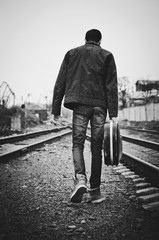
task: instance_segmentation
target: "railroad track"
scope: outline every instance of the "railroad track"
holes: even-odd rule
[[[10,158],[14,157],[15,155],[24,153],[29,150],[34,149],[32,148],[38,147],[46,143],[47,142],[59,139],[61,137],[71,133],[73,131],[68,127],[58,127],[51,129],[47,130],[43,130],[35,132],[28,133],[24,134],[16,135],[18,136],[5,137],[0,139],[0,162],[8,160]]]
[[[49,141],[57,139],[63,136],[64,135],[69,134],[71,133],[71,129],[67,127],[56,127],[56,128],[23,134],[22,134],[15,136],[0,138],[0,160],[1,160],[10,156],[14,155],[16,153],[24,152],[27,150]],[[159,143],[128,136],[122,134],[123,144],[123,155],[129,164],[131,162],[138,163],[142,166],[146,167],[149,169],[154,169],[154,170],[158,175],[159,163]],[[88,135],[88,138],[90,138],[90,135]]]
[[[132,178],[135,184],[136,188],[136,195],[137,199],[142,205],[144,209],[149,210],[159,209],[159,152],[159,143],[136,138],[123,135],[123,148],[124,148],[122,160],[121,161],[122,165],[116,168],[116,171],[128,178]]]
[[[138,139],[140,138],[129,137],[125,135],[122,135],[123,141],[123,154],[121,162],[119,166],[114,168],[117,172],[122,174],[127,178],[132,178],[137,188],[136,192],[138,200],[142,202],[144,209],[150,209],[155,206],[159,207],[159,194],[158,190],[159,182],[159,143]],[[72,132],[71,128],[63,127],[46,130],[37,132],[19,135],[15,137],[3,138],[0,139],[0,145],[7,149],[2,152],[0,147],[0,161],[5,160],[19,154],[25,153],[27,151],[44,144],[45,143],[51,141],[56,140]],[[89,140],[91,135],[87,134]],[[150,186],[152,182],[153,186]],[[148,157],[151,156],[151,159]],[[142,157],[138,157],[138,155]],[[150,160],[152,161],[145,161]]]
[[[159,143],[145,140],[139,138],[131,137],[124,135],[120,135],[122,136],[123,144],[123,159],[122,161],[128,164],[135,165],[133,166],[137,165],[140,167],[137,169],[141,170],[140,169],[145,171],[149,173],[149,170],[151,173],[149,177],[154,178],[157,182],[159,185]],[[89,140],[90,139],[90,135],[88,134],[87,136]],[[153,175],[152,173],[153,170]]]
[[[132,126],[124,126],[119,124],[120,129],[129,129],[131,131],[132,130],[133,131],[145,133],[156,135],[159,135],[159,131],[158,131],[147,129],[136,128]]]
[[[143,166],[144,170],[145,171],[149,171],[151,168],[151,173],[154,169],[154,174],[151,174],[152,176],[154,175],[154,178],[157,178],[157,183],[159,180],[158,181],[159,171],[158,173],[159,166],[159,138],[155,136],[154,136],[153,132],[148,131],[150,132],[146,135],[144,131],[143,134],[138,133],[138,134],[137,138],[135,133],[131,131],[126,132],[127,135],[122,134],[124,133],[121,130],[123,142],[123,146],[125,159],[127,159],[127,162],[132,163],[130,162]]]
[[[131,178],[135,184],[136,188],[136,197],[137,201],[141,203],[142,207],[146,210],[151,210],[155,211],[159,209],[159,188],[158,190],[159,184],[159,143],[158,132],[148,130],[138,129],[132,129],[128,131],[129,137],[126,135],[122,135],[124,152],[123,153],[122,161],[121,162],[122,164],[114,169],[119,173],[128,178]],[[138,137],[135,136],[138,135]]]
[[[159,188],[158,190],[159,184],[159,143],[154,142],[141,139],[133,137],[129,137],[122,134],[123,144],[123,153],[121,161],[119,165],[113,168],[116,172],[122,174],[124,177],[132,179],[135,184],[136,188],[136,196],[133,197],[142,204],[142,207],[147,210],[154,210],[159,209]],[[87,136],[88,140],[90,140],[90,136],[88,133]]]

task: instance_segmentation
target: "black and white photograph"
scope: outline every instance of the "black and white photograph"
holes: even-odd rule
[[[0,0],[0,179],[0,240],[146,240],[159,239],[159,60],[159,0],[12,0]]]

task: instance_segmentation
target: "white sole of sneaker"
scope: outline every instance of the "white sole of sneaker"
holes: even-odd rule
[[[92,202],[90,203],[96,204],[100,203],[104,201],[105,201],[105,197],[103,197],[103,198],[90,201]]]
[[[80,203],[82,200],[83,194],[87,192],[87,190],[86,186],[83,185],[82,187],[82,185],[78,187],[72,194],[70,198],[71,202],[76,203]]]

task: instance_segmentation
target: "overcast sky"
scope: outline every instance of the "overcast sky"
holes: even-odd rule
[[[9,84],[13,92],[15,92],[17,102],[25,100],[28,94],[30,94],[30,101],[38,101],[43,102],[46,96],[51,100],[54,85],[61,63],[66,52],[70,49],[84,44],[84,40],[86,31],[92,28],[96,28],[101,31],[103,37],[101,46],[106,49],[112,52],[115,58],[118,72],[118,77],[128,76],[132,82],[141,79],[146,79],[159,80],[159,0],[0,0],[0,84],[5,81]]]

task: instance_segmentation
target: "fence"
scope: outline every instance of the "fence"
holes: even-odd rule
[[[119,120],[137,121],[159,121],[159,103],[150,103],[145,105],[132,107],[126,108],[122,109],[124,110],[119,110]]]

